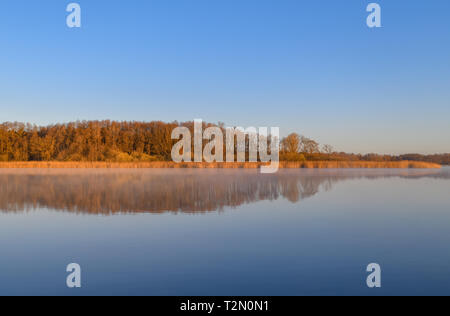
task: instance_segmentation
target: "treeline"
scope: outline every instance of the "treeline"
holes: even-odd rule
[[[42,126],[13,122],[7,122],[0,125],[0,161],[95,161],[118,162],[132,162],[171,161],[172,146],[178,141],[170,139],[173,129],[180,126],[187,127],[194,135],[194,122],[177,123],[179,122],[166,123],[161,121],[147,122],[121,122],[105,120],[106,121],[86,121]],[[203,123],[203,129],[218,125]]]
[[[439,154],[429,155],[415,154],[393,155],[367,154],[351,154],[343,152],[335,152],[331,154],[325,154],[321,153],[309,155],[304,153],[305,161],[361,161],[384,162],[409,161],[425,162],[434,163],[442,165],[450,165],[450,154]]]
[[[178,124],[174,123],[152,122],[148,123],[138,122],[85,121],[41,127],[28,124],[16,123],[3,123],[0,127],[0,161],[137,161],[170,160],[172,143],[171,132]]]
[[[437,163],[443,165],[450,165],[450,154],[436,154],[430,155],[410,154],[405,154],[407,155],[402,155],[398,157],[402,160],[419,161]]]
[[[59,124],[47,126],[38,126],[20,123],[4,123],[0,125],[0,161],[88,161],[129,162],[170,161],[172,148],[177,141],[170,139],[173,129],[180,126],[189,127],[193,136],[194,122],[188,122],[180,123],[176,122],[168,123],[158,121],[152,122],[83,121],[64,124]],[[322,146],[313,140],[296,134],[292,134],[280,140],[280,159],[286,161],[391,161],[410,160],[450,164],[450,154],[425,156],[416,154],[397,156],[376,155],[376,154],[365,155],[338,153],[329,145]],[[224,125],[203,123],[204,129],[211,126],[218,126],[224,129]]]
[[[450,165],[450,153],[442,154],[426,155],[416,154],[394,155],[382,155],[374,153],[366,154],[357,154],[341,152],[336,152],[331,145],[320,146],[317,142],[295,133],[293,133],[281,140],[281,148],[280,159],[290,161],[361,161],[384,162],[413,161],[435,163],[443,165]]]

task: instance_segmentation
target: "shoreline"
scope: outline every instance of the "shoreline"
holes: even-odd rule
[[[254,163],[250,162],[240,163],[199,163],[149,162],[0,162],[0,169],[257,169],[264,165],[269,165],[266,163]],[[434,163],[411,161],[385,162],[357,161],[317,161],[295,162],[283,162],[279,164],[279,169],[441,169],[441,165]]]

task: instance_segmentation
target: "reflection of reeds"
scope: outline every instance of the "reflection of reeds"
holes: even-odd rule
[[[125,163],[103,162],[0,162],[0,168],[80,168],[84,169],[89,168],[104,168],[108,169],[119,168],[131,169],[136,168],[146,168],[150,169],[161,168],[188,168],[211,169],[256,169],[265,164],[261,163],[253,163],[249,162],[241,163],[185,163],[163,162],[133,162]],[[439,164],[424,162],[407,161],[391,162],[352,161],[307,161],[305,162],[280,162],[280,168],[292,169],[307,168],[320,169],[343,168],[398,168],[405,169],[410,168],[427,169],[425,168],[435,169],[442,168]]]

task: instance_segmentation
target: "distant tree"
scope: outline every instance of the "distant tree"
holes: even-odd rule
[[[301,144],[302,152],[304,152],[308,154],[313,154],[318,153],[320,152],[319,145],[317,142],[311,139],[305,137],[301,137]]]
[[[322,151],[323,153],[331,155],[329,154],[332,154],[334,152],[334,148],[330,145],[326,145],[328,144],[324,145],[323,144]]]
[[[298,134],[294,133],[293,133],[282,139],[281,143],[282,149],[282,151],[289,153],[298,153],[300,150],[300,146],[301,138]]]

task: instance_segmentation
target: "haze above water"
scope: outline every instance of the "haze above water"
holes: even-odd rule
[[[147,170],[49,170],[0,169],[0,295],[18,294],[103,295],[110,294],[139,295],[250,295],[368,294],[450,294],[450,169],[436,170],[283,170],[273,175],[263,175],[254,170],[197,170],[193,169]],[[374,261],[382,266],[382,289],[368,289],[366,285],[366,266]],[[82,266],[82,289],[66,288],[66,266],[74,261]]]

